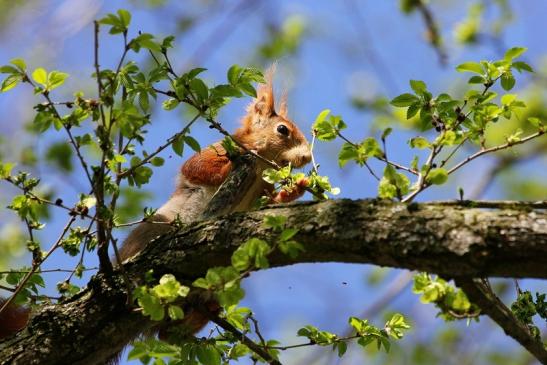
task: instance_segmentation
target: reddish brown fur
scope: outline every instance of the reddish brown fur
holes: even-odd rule
[[[231,163],[224,149],[218,144],[213,147],[209,147],[203,150],[199,153],[194,154],[191,158],[184,163],[181,169],[181,172],[190,183],[198,185],[213,186],[219,186],[226,178],[231,168]]]
[[[25,327],[28,321],[30,313],[30,310],[27,308],[11,304],[0,313],[0,339],[8,337],[19,331]],[[6,300],[0,297],[0,307],[2,307]]]

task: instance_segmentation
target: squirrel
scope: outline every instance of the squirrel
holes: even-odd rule
[[[199,219],[213,196],[230,172],[232,164],[221,143],[217,142],[190,157],[182,166],[178,177],[175,191],[166,203],[161,206],[151,220],[140,224],[130,233],[119,250],[119,258],[122,262],[138,253],[154,238],[173,229],[169,224],[154,224],[154,222],[168,223],[178,219],[185,223]],[[305,137],[296,124],[289,119],[287,113],[287,100],[284,96],[276,112],[272,80],[275,69],[273,65],[266,73],[266,83],[258,87],[257,96],[248,106],[240,127],[233,133],[233,138],[246,149],[252,151],[266,159],[274,162],[281,166],[291,165],[297,168],[304,166],[311,161],[311,150]],[[233,211],[246,211],[251,209],[258,198],[267,193],[270,197],[272,203],[283,203],[292,201],[302,196],[309,181],[303,177],[292,190],[282,190],[274,194],[274,186],[262,180],[262,171],[269,167],[265,162],[258,160],[256,167],[256,180],[244,195]],[[29,309],[11,305],[0,314],[0,339],[11,335],[25,327],[29,317]],[[187,333],[194,334],[206,325],[208,320],[204,314],[191,309],[177,325],[184,327]],[[171,325],[162,325],[158,327],[160,338],[166,339]],[[209,311],[217,312],[221,309],[213,299],[204,304]]]

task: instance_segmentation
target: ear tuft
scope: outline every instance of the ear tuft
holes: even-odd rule
[[[272,64],[265,72],[265,77],[266,83],[258,86],[257,92],[257,96],[249,106],[246,110],[250,113],[254,113],[258,114],[262,116],[270,116],[275,114],[275,106],[273,88],[273,77],[275,72],[276,64]]]

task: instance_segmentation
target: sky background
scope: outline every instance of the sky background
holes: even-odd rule
[[[93,20],[119,8],[129,9],[133,14],[130,37],[140,30],[162,37],[175,33],[181,16],[199,16],[198,25],[178,37],[171,55],[175,70],[185,71],[191,64],[207,68],[204,78],[212,84],[225,82],[227,69],[234,63],[245,65],[256,62],[256,46],[264,41],[267,24],[282,24],[287,18],[301,19],[306,25],[306,35],[296,53],[279,58],[275,87],[289,90],[289,114],[311,140],[310,127],[319,112],[327,108],[342,116],[349,126],[347,135],[354,140],[381,134],[375,114],[353,108],[350,100],[353,95],[369,100],[381,95],[390,99],[409,90],[408,79],[424,80],[434,94],[458,89],[468,78],[455,72],[454,67],[464,61],[501,58],[505,49],[490,41],[472,47],[456,44],[453,35],[454,26],[465,18],[470,1],[433,1],[432,8],[441,26],[449,58],[446,66],[441,65],[435,52],[424,40],[424,25],[419,14],[403,16],[396,1],[355,1],[357,8],[349,1],[225,1],[214,6],[212,1],[173,1],[164,6],[152,9],[137,1],[50,0],[32,1],[5,21],[0,36],[0,64],[6,64],[13,57],[25,58],[31,69],[39,66],[68,72],[70,76],[62,92],[55,95],[55,100],[69,100],[74,91],[83,90],[92,98],[96,87],[90,78],[93,71]],[[241,305],[252,308],[260,322],[263,335],[290,344],[304,342],[295,337],[296,330],[308,323],[335,332],[344,333],[348,316],[360,314],[407,277],[402,270],[379,270],[369,265],[333,264],[304,264],[253,273],[243,284],[247,294]],[[529,47],[524,59],[535,67],[540,65],[547,52],[545,25],[547,2],[539,0],[509,1],[515,17],[502,34],[503,45]],[[28,106],[39,101],[25,84],[0,97],[0,133],[11,148],[4,155],[16,154],[17,148],[31,143],[40,156],[48,142],[65,137],[49,132],[37,139],[28,135],[22,126],[34,116]],[[370,319],[377,325],[383,325],[383,312],[400,312],[411,318],[413,327],[401,345],[394,348],[396,354],[405,344],[428,343],[441,329],[464,328],[466,323],[445,323],[407,287]],[[341,188],[340,197],[353,199],[375,197],[377,182],[365,170],[349,165],[340,170],[336,156],[341,143],[318,143],[315,152],[322,174],[329,176],[333,185]],[[179,166],[190,155],[188,150],[182,159],[168,149],[161,154],[167,164],[157,169],[146,188],[152,193],[145,206],[157,207],[167,200],[173,189]],[[484,317],[479,324],[471,323],[462,342],[467,348],[485,352],[491,349],[515,350],[518,346]],[[492,160],[487,158],[470,165],[454,177],[448,186],[434,187],[419,195],[419,200],[456,199],[458,185],[470,192]],[[180,110],[165,112],[158,102],[145,143],[149,151],[175,133],[188,121],[188,115]],[[86,181],[78,171],[67,178],[42,168],[35,171],[46,185],[56,187],[67,204],[75,202]],[[387,141],[391,160],[409,164],[413,155],[407,144],[414,131],[397,128]],[[104,30],[101,35],[100,62],[102,67],[113,68],[122,50],[121,37],[108,36]],[[236,128],[249,99],[236,99],[222,110],[218,118],[229,131]],[[329,349],[306,349],[287,352],[281,357],[292,364],[309,363],[317,351],[328,355]],[[204,146],[219,139],[219,135],[202,123],[193,128],[193,135]],[[545,158],[524,163],[516,173],[546,176]],[[41,235],[44,241],[58,233],[65,221],[54,218]],[[61,254],[53,256],[47,266],[70,268],[75,261]],[[505,198],[507,192],[495,182],[483,197],[490,199]],[[338,362],[342,364],[360,364],[364,362],[361,351],[355,351]],[[13,191],[0,183],[0,204],[6,206]],[[545,283],[527,279],[523,284],[526,288],[547,290]],[[516,94],[529,80],[529,76],[517,74]],[[372,272],[386,275],[378,286],[369,283]],[[485,12],[485,24],[498,17],[499,13],[496,8]],[[6,226],[17,219],[4,209],[0,214]],[[366,363],[389,363],[389,357],[369,357]],[[64,279],[64,275],[51,274],[47,278],[51,284]],[[380,174],[383,166],[373,162],[372,167]],[[446,363],[458,363],[456,352]],[[28,264],[27,256],[18,259],[17,264]],[[143,62],[145,53],[131,58]],[[330,363],[325,357],[317,364]]]

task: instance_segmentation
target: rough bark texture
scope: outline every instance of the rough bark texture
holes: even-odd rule
[[[136,278],[152,268],[158,277],[165,273],[172,273],[187,283],[205,274],[208,267],[229,264],[231,252],[253,235],[273,242],[277,235],[261,225],[265,215],[282,215],[288,217],[288,226],[300,229],[296,238],[307,250],[295,260],[275,253],[271,258],[272,267],[304,262],[334,262],[363,263],[433,272],[448,277],[482,277],[489,276],[547,278],[547,214],[541,210],[482,210],[432,204],[419,204],[407,205],[375,200],[333,200],[333,201],[292,204],[241,214],[233,214],[214,220],[193,223],[180,230],[175,237],[161,237],[150,243],[144,251],[126,263],[125,268],[129,275]],[[0,345],[0,364],[90,364],[101,363],[131,338],[151,325],[140,314],[130,313],[125,306],[124,286],[118,281],[97,275],[82,293],[60,304],[46,307],[38,312],[24,331]]]

